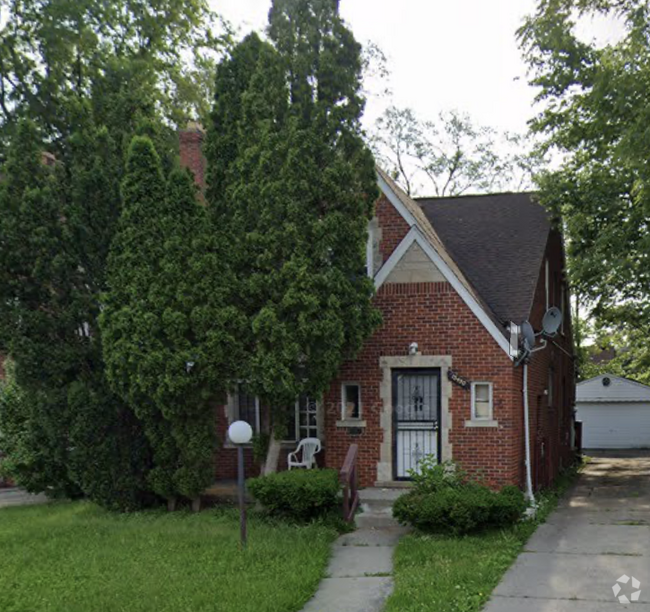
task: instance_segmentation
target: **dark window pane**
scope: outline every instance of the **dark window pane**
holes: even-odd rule
[[[296,408],[295,404],[294,404],[287,408],[286,421],[286,429],[285,440],[290,441],[296,441]]]
[[[245,388],[240,385],[238,395],[238,419],[249,423],[253,429],[253,431],[257,433],[257,402],[255,396],[247,392]]]
[[[344,392],[345,404],[344,417],[348,419],[356,419],[360,418],[360,387],[357,385],[345,385]]]

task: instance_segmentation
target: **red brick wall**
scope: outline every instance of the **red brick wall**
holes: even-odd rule
[[[375,212],[381,232],[381,239],[379,248],[381,257],[381,263],[385,262],[410,230],[410,226],[388,200],[383,193],[376,204]]]
[[[205,174],[206,164],[202,149],[204,136],[204,132],[198,125],[179,132],[179,147],[180,163],[182,167],[187,168],[193,173],[196,183],[201,189],[205,189]]]
[[[365,344],[357,358],[346,363],[324,397],[324,450],[319,459],[328,467],[340,469],[350,444],[357,443],[360,451],[359,460],[361,486],[371,486],[377,481],[377,469],[384,432],[380,425],[382,405],[380,390],[383,376],[379,357],[407,355],[410,343],[417,341],[421,355],[451,356],[453,369],[466,379],[493,383],[494,420],[498,421],[498,428],[464,427],[471,416],[471,393],[454,385],[449,404],[451,419],[449,441],[452,446],[452,458],[472,473],[479,475],[497,488],[507,484],[525,485],[525,469],[523,399],[523,368],[517,368],[449,284],[442,283],[385,284],[378,292],[374,302],[384,315],[383,325]],[[570,460],[569,437],[575,393],[572,360],[549,342],[548,348],[535,354],[529,366],[529,394],[531,425],[532,470],[535,487],[546,486]],[[378,200],[376,212],[382,231],[380,250],[384,262],[410,229],[386,198]],[[355,430],[338,427],[337,422],[341,417],[341,382],[358,382],[361,386],[362,417],[367,427]],[[552,282],[556,275],[560,279],[564,264],[561,237],[555,233],[550,238],[547,247]],[[217,454],[216,475],[218,479],[234,479],[236,475],[236,454],[234,450],[221,448]],[[537,331],[545,310],[545,274],[541,267],[531,321]],[[545,393],[549,363],[555,366],[555,403],[549,408]],[[555,341],[571,354],[572,350],[571,322],[566,320],[564,333]],[[218,436],[224,441],[227,426],[224,409],[218,411]],[[260,466],[254,465],[251,450],[246,450],[247,476],[258,474]],[[286,466],[286,451],[282,458],[281,470]]]
[[[220,404],[216,411],[216,419],[217,437],[219,446],[215,455],[215,477],[217,481],[222,480],[235,480],[237,477],[237,452],[235,448],[230,448],[223,446],[227,438],[227,431],[229,424],[226,417],[226,407]],[[245,464],[245,472],[247,477],[254,477],[260,474],[261,467],[259,463],[254,460],[252,449],[251,447],[246,447],[244,452]],[[287,454],[295,449],[296,444],[283,444],[278,465],[279,470],[287,470]],[[318,465],[324,465],[324,451],[317,456]]]
[[[499,423],[499,428],[466,428],[463,423],[471,418],[470,391],[454,386],[449,405],[452,421],[450,436],[454,458],[473,473],[479,473],[495,486],[511,483],[520,484],[523,457],[517,438],[511,434],[520,426],[521,417],[516,383],[511,361],[448,283],[385,284],[378,292],[376,303],[384,314],[384,324],[366,344],[357,358],[347,363],[325,397],[325,420],[328,466],[340,468],[350,443],[357,442],[360,448],[360,477],[362,486],[372,486],[377,479],[377,465],[384,433],[380,426],[382,372],[379,362],[380,357],[407,355],[410,342],[417,342],[422,355],[453,356],[452,368],[467,379],[494,382],[494,417]],[[368,425],[359,436],[335,425],[340,416],[340,384],[344,381],[353,381],[361,384],[363,418]]]
[[[573,354],[573,342],[570,312],[565,312],[564,333],[559,333],[553,340],[547,343],[547,348],[534,354],[529,366],[529,398],[531,422],[531,445],[533,482],[536,489],[550,485],[560,470],[571,462],[570,434],[575,402],[575,381],[573,359],[565,353]],[[558,306],[563,310],[557,289],[561,286],[563,278],[564,260],[561,236],[555,231],[550,234],[545,256],[549,262],[550,291],[549,296],[550,306]],[[543,316],[546,310],[545,270],[542,264],[535,296],[535,302],[531,316],[531,322],[536,331],[541,329]],[[546,393],[548,385],[548,373],[551,366],[554,374],[553,400],[550,404]]]

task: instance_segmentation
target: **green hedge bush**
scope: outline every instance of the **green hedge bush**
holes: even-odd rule
[[[414,491],[399,498],[393,506],[393,515],[402,523],[409,524],[423,531],[443,533],[462,534],[485,528],[502,527],[512,524],[521,517],[526,507],[524,496],[519,490],[513,487],[496,492],[480,485],[470,484],[462,488],[448,488],[435,493],[420,494]]]
[[[393,516],[402,523],[411,525],[423,531],[438,533],[464,534],[481,529],[508,526],[520,519],[527,506],[523,493],[516,487],[508,486],[497,492],[470,480],[467,474],[457,466],[449,463],[439,465],[424,461],[419,474],[413,474],[414,489],[397,500],[393,507]]]
[[[276,473],[248,480],[247,484],[250,492],[270,513],[288,518],[302,521],[324,516],[339,503],[340,486],[337,471],[332,469],[316,469],[312,470],[295,470]]]

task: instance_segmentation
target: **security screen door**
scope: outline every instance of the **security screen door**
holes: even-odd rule
[[[440,369],[427,370],[393,370],[393,423],[394,427],[393,456],[394,476],[396,480],[410,480],[410,470],[418,471],[420,461],[427,456],[432,456],[439,461],[440,385]]]

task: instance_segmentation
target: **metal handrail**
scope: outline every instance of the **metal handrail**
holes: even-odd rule
[[[349,448],[342,468],[340,472],[340,482],[343,486],[343,519],[350,524],[354,519],[359,503],[358,480],[358,444],[352,444]]]

